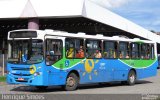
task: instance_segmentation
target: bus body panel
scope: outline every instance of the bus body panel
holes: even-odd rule
[[[54,66],[47,66],[46,67],[45,62],[43,62],[39,64],[27,65],[23,65],[7,64],[8,71],[9,71],[13,74],[8,74],[7,77],[7,82],[11,84],[24,84],[36,86],[44,86],[61,85],[65,85],[67,76],[70,71],[74,70],[78,72],[80,77],[80,84],[91,83],[102,82],[121,81],[126,81],[128,76],[129,70],[130,72],[131,67],[123,63],[119,60],[109,59],[111,60],[103,59],[86,59],[75,64],[75,66],[70,67],[72,68],[63,69],[59,69]],[[153,76],[155,76],[157,72],[156,68],[158,68],[155,66],[158,66],[158,62],[156,61],[150,66],[146,68],[138,68],[140,69],[133,68],[136,70],[137,78],[137,79],[141,79]],[[36,73],[30,72],[32,71],[27,68],[31,68],[32,66],[36,68],[35,71],[36,72],[40,72],[41,75],[35,76],[34,74]],[[22,78],[25,80],[18,80],[18,78]],[[86,62],[87,60],[88,64]]]
[[[44,73],[43,70],[44,72],[43,68],[44,62],[43,62],[39,64],[30,65],[14,64],[12,64],[8,63],[7,66],[8,69],[7,69],[9,72],[9,74],[7,74],[7,82],[11,84],[11,83],[20,84],[22,83],[30,85],[30,84],[37,85],[45,85],[43,81],[45,79],[43,79],[44,77],[42,73]],[[35,72],[39,72],[41,74],[36,76],[35,75],[34,76]]]

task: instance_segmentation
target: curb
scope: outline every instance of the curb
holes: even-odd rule
[[[6,82],[0,82],[0,85],[6,85]]]

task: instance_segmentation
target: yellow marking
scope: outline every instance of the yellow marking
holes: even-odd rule
[[[94,67],[94,63],[93,59],[88,60],[88,58],[85,62],[85,69],[87,73],[91,73],[91,71],[92,71]],[[91,64],[90,66],[89,62],[90,60]]]
[[[94,68],[96,63],[100,62],[98,61],[100,60],[96,60],[95,63],[93,59],[87,59],[83,62],[80,63],[84,63],[85,71],[82,75],[85,76],[88,72],[89,76],[89,80],[92,80],[92,77],[90,73],[93,72],[97,76],[98,74],[97,70],[96,70],[93,71]]]
[[[98,63],[100,61],[98,60],[97,59],[95,63]]]
[[[85,76],[86,72],[85,73],[84,71],[83,76]]]
[[[30,74],[34,74],[36,71],[36,67],[37,66],[33,65],[31,66],[30,67]]]

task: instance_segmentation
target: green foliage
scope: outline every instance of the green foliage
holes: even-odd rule
[[[0,76],[0,82],[5,82],[6,81],[6,77],[4,76]]]

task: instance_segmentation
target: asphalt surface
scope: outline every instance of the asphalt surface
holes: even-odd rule
[[[76,91],[64,91],[61,87],[57,86],[49,87],[45,90],[39,90],[34,87],[21,85],[9,85],[2,83],[0,83],[0,94],[160,94],[160,69],[158,72],[158,75],[154,77],[148,78],[142,80],[138,80],[135,85],[131,86],[126,85],[122,85],[122,84],[118,82],[116,83],[105,84],[101,85],[97,84],[81,85]]]

